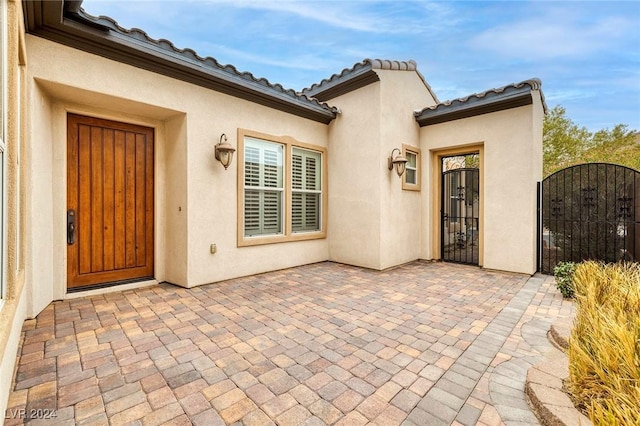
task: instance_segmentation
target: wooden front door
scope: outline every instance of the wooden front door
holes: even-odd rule
[[[154,276],[154,131],[150,128],[72,114],[68,114],[67,139],[67,240],[68,247],[67,270],[67,288],[73,289],[149,279]]]

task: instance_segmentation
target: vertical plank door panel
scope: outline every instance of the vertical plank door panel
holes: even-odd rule
[[[125,230],[126,251],[125,254],[126,263],[126,267],[131,267],[135,266],[135,229],[136,225],[135,220],[135,199],[136,193],[135,170],[135,158],[136,154],[135,145],[135,134],[131,133],[127,133],[126,137],[125,154]]]
[[[91,241],[91,222],[92,218],[91,205],[91,155],[89,143],[91,130],[88,126],[80,125],[78,134],[79,140],[78,150],[79,154],[78,186],[79,198],[79,202],[76,212],[76,228],[77,230],[76,241],[79,258],[79,273],[83,274],[92,272],[91,256],[92,252]]]
[[[68,181],[67,188],[67,196],[68,210],[72,210],[77,213],[79,200],[78,199],[79,193],[78,168],[79,170],[78,160],[79,156],[78,149],[78,143],[79,139],[78,130],[78,125],[75,121],[69,123],[68,133],[67,156],[69,162],[67,177]],[[78,257],[77,243],[69,247],[67,259],[69,272],[69,275],[77,276],[79,272],[79,258]],[[76,230],[76,238],[78,233]],[[67,228],[67,233],[70,231]]]
[[[103,166],[103,153],[102,128],[91,127],[91,136],[90,146],[91,154],[91,212],[92,216],[91,225],[91,272],[99,272],[103,270],[103,202],[102,198],[103,176],[102,172]]]
[[[126,241],[125,237],[126,233],[125,226],[125,169],[125,132],[117,130],[115,133],[114,150],[114,174],[115,196],[115,239],[114,243],[115,249],[115,269],[121,269],[126,267]]]
[[[145,135],[137,134],[136,139],[135,170],[136,176],[135,180],[136,184],[135,210],[136,214],[135,220],[136,224],[135,229],[135,252],[136,266],[144,266],[146,261],[145,252],[145,197],[146,193],[145,188],[145,162],[146,158],[145,151],[146,140]]]
[[[104,178],[103,195],[103,219],[104,225],[103,230],[104,234],[103,247],[103,271],[109,271],[115,269],[115,233],[115,201],[114,197],[115,193],[114,158],[114,131],[111,129],[104,129],[103,134],[103,156],[104,160],[103,173]]]
[[[154,144],[148,142],[153,139],[153,133],[148,130],[146,137],[146,144],[145,179],[145,218],[145,227],[146,225],[145,236],[146,258],[145,263],[149,269],[149,265],[153,265],[154,245],[154,204],[154,187],[153,183],[154,169]]]

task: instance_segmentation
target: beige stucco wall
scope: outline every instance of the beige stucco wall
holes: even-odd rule
[[[375,269],[383,269],[414,260],[420,257],[421,243],[421,192],[402,190],[402,178],[387,168],[387,159],[394,148],[402,149],[403,144],[419,147],[419,128],[413,116],[413,111],[436,103],[417,72],[376,69],[380,81],[330,100],[330,104],[340,108],[341,114],[330,124],[330,208],[329,213],[330,235],[330,260]]]
[[[43,271],[51,272],[50,277],[38,276],[38,286],[44,290],[31,294],[35,313],[53,299],[66,297],[66,199],[60,188],[66,188],[66,113],[71,112],[154,127],[156,134],[156,225],[156,280],[191,286],[328,259],[328,243],[326,239],[238,248],[236,244],[237,209],[236,205],[237,157],[227,171],[214,159],[214,146],[224,132],[231,144],[237,147],[237,128],[243,128],[274,135],[288,135],[300,141],[327,147],[329,129],[325,125],[96,56],[28,35],[27,48],[30,56],[38,58],[28,69],[29,90],[32,102],[30,143],[35,154],[33,172],[33,198],[40,200],[42,220],[30,224],[35,234],[44,237],[43,241],[32,242],[39,252],[30,259],[44,262]],[[217,244],[217,254],[210,254],[210,244]]]
[[[381,246],[381,257],[380,270],[420,258],[423,235],[421,223],[421,217],[430,211],[421,209],[422,191],[411,191],[401,189],[404,176],[398,177],[395,171],[388,171],[387,158],[394,148],[402,149],[403,143],[420,149],[419,127],[414,117],[413,112],[436,103],[418,73],[409,71],[377,70],[381,83],[381,105],[380,128],[381,132],[379,174],[381,190],[381,216],[380,220]],[[424,171],[419,166],[419,172]]]
[[[381,137],[379,124],[380,114],[380,83],[374,83],[330,100],[330,104],[340,108],[341,114],[330,124],[329,167],[329,235],[329,259],[333,261],[376,269],[380,269],[380,219],[381,213],[379,180],[381,159],[379,146]]]
[[[156,188],[164,186],[164,192],[166,204],[164,208],[165,222],[164,235],[156,233],[156,241],[162,241],[164,249],[160,248],[160,253],[164,255],[164,259],[158,259],[163,263],[159,265],[165,272],[164,280],[173,283],[188,283],[188,250],[183,249],[188,246],[188,236],[189,232],[187,220],[188,190],[187,182],[188,176],[184,172],[188,169],[187,156],[187,126],[185,114],[181,114],[176,117],[165,121],[165,131],[166,141],[163,145],[163,158],[157,163],[156,170],[160,170],[159,165],[165,164],[164,174],[167,178],[162,186],[156,182]]]
[[[482,267],[531,274],[536,271],[536,184],[541,178],[542,150],[542,108],[538,94],[534,91],[534,104],[513,109],[501,111],[424,127],[420,129],[421,148],[432,157],[442,150],[469,145],[483,146],[481,180],[482,211],[481,215]],[[422,246],[423,256],[427,258],[439,258],[439,253],[434,252],[432,241],[424,240]],[[436,204],[437,184],[430,184],[426,205]],[[423,227],[430,227],[433,235],[435,222],[431,220],[431,224],[423,222]]]
[[[26,106],[24,99],[24,75],[22,65],[25,61],[22,8],[19,2],[2,0],[2,7],[6,12],[6,19],[0,17],[0,25],[5,26],[1,40],[6,36],[5,43],[7,63],[2,72],[6,71],[6,115],[6,133],[4,142],[6,147],[6,200],[7,204],[5,226],[6,250],[3,267],[5,292],[4,299],[0,301],[0,414],[3,418],[7,406],[22,326],[27,314],[24,260],[25,254],[25,222],[24,207],[26,203],[25,196],[25,180],[20,166],[29,160],[24,149],[23,139],[25,126],[24,113]]]
[[[30,123],[40,120],[43,125],[31,129],[29,142],[25,147],[25,152],[29,160],[24,166],[26,171],[25,177],[27,218],[26,227],[29,231],[26,236],[25,244],[27,248],[25,261],[27,289],[29,296],[27,303],[29,314],[34,316],[44,308],[53,298],[54,287],[50,284],[54,274],[55,263],[59,262],[62,252],[58,250],[58,255],[54,256],[53,236],[54,226],[52,206],[54,201],[54,193],[58,198],[67,186],[57,185],[54,178],[54,171],[51,112],[51,104],[49,99],[38,87],[34,87],[28,92],[27,103],[31,106],[28,119]],[[31,283],[49,283],[36,289]]]

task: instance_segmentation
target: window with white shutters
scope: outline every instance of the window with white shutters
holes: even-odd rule
[[[291,220],[293,232],[303,232],[316,231],[320,230],[321,210],[321,168],[322,160],[320,152],[297,148],[293,147],[292,152],[292,197]]]
[[[247,130],[239,129],[238,134],[238,181],[240,186],[238,193],[238,214],[237,243],[239,247],[326,238],[326,214],[325,207],[327,203],[326,180],[326,149],[321,146],[299,142],[288,136],[272,136]]]
[[[283,165],[284,157],[284,145],[246,137],[244,151],[244,236],[276,235],[283,233],[283,217],[284,169]]]

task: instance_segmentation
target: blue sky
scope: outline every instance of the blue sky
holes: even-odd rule
[[[410,1],[328,0],[322,1],[282,0],[224,1],[220,0],[142,1],[85,0],[82,7],[92,15],[107,15],[117,20],[125,28],[137,27],[147,32],[151,37],[171,40],[179,48],[191,47],[201,56],[211,56],[219,61],[286,87],[299,90],[352,66],[366,58],[405,60],[413,59],[441,101],[460,97],[536,77],[542,80],[545,97],[550,108],[559,104],[565,107],[569,118],[592,131],[622,123],[640,131],[640,2],[568,1]]]

